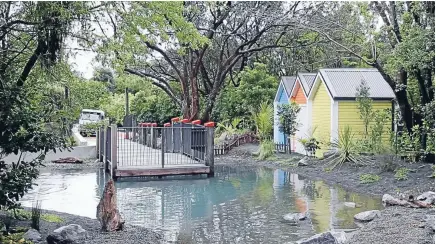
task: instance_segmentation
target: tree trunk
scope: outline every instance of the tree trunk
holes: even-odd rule
[[[192,78],[191,76],[191,83],[190,81],[191,87],[191,96],[192,94],[191,103],[191,113],[189,117],[186,117],[191,121],[195,120],[198,118],[199,110],[199,103],[198,84],[197,79],[194,75]]]

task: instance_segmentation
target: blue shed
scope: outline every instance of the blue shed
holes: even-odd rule
[[[289,104],[290,97],[292,88],[296,80],[296,76],[282,76],[280,82],[275,98],[274,103],[274,142],[277,143],[284,143],[285,141],[285,136],[283,133],[279,131],[279,118],[277,113],[278,111],[278,106],[284,104]]]

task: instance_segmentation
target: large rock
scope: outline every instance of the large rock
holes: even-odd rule
[[[290,213],[285,215],[284,214],[283,219],[290,222],[296,222],[300,221],[305,220],[307,216],[306,215],[305,213]]]
[[[102,230],[110,232],[113,231],[122,230],[124,222],[117,208],[117,202],[115,186],[113,180],[110,180],[106,185],[104,190],[103,195],[97,207],[97,219],[101,222]]]
[[[369,210],[371,211],[366,211],[359,213],[354,216],[354,219],[359,221],[366,222],[372,221],[374,218],[379,217],[381,216],[381,212],[378,210]]]
[[[37,242],[41,240],[42,239],[41,235],[37,230],[33,229],[29,229],[23,236],[24,239],[32,242]]]
[[[304,157],[300,160],[299,160],[297,165],[300,166],[308,166],[309,159],[310,158],[306,156]]]
[[[435,203],[435,192],[427,191],[429,192],[426,192],[417,197],[417,200],[425,202],[429,204],[430,204],[434,205]]]
[[[64,164],[82,164],[83,162],[84,161],[74,157],[65,157],[67,158],[62,158],[52,161],[53,163]]]
[[[317,234],[309,238],[302,240],[296,242],[299,244],[342,244],[346,242],[346,236],[344,232],[332,232],[328,231],[330,232],[326,232],[318,234]]]
[[[79,225],[75,224],[69,224],[71,225],[64,226],[54,230],[52,234],[48,236],[46,240],[48,244],[66,244],[81,243],[79,242],[87,237],[87,231],[84,229]]]

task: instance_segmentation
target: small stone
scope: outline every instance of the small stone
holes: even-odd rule
[[[323,233],[317,234],[313,236],[303,240],[297,241],[297,244],[337,244],[339,243],[336,239],[332,234],[331,232],[325,232]]]
[[[308,162],[309,158],[308,157],[304,157],[300,160],[299,161],[297,165],[300,166],[308,166]]]
[[[344,202],[344,206],[352,208],[356,208],[356,203],[352,202]]]
[[[23,236],[24,239],[29,241],[36,242],[41,240],[42,239],[41,235],[37,230],[33,229],[29,229]]]
[[[290,213],[283,216],[284,221],[285,220],[291,222],[295,222],[305,220],[307,217],[305,213]]]
[[[418,226],[418,228],[425,228],[426,227],[426,223],[420,223]]]
[[[369,210],[371,211],[366,211],[359,213],[354,216],[354,219],[359,221],[366,222],[372,221],[374,218],[379,217],[381,216],[381,212],[378,210]]]
[[[426,202],[427,203],[433,205],[435,204],[435,192],[427,191],[429,192],[426,192],[417,197],[417,200]]]

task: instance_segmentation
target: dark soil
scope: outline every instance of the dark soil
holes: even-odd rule
[[[417,196],[423,192],[435,190],[435,182],[433,177],[429,177],[432,173],[432,163],[409,163],[399,159],[392,161],[386,156],[373,156],[369,157],[369,162],[363,166],[357,166],[347,163],[328,171],[330,163],[328,162],[316,159],[310,159],[307,166],[297,166],[298,161],[304,156],[297,154],[276,154],[272,159],[264,160],[259,160],[252,154],[258,150],[258,146],[254,144],[247,144],[233,149],[229,154],[215,158],[215,164],[222,164],[238,166],[262,166],[275,169],[279,168],[288,171],[296,173],[309,178],[322,180],[328,184],[333,185],[337,184],[348,190],[358,193],[381,196],[386,193],[393,195],[401,193],[407,196],[412,195]],[[359,181],[362,174],[372,174],[380,176],[379,182],[364,184]],[[397,180],[395,177],[395,169],[404,168],[410,169],[406,180]]]

